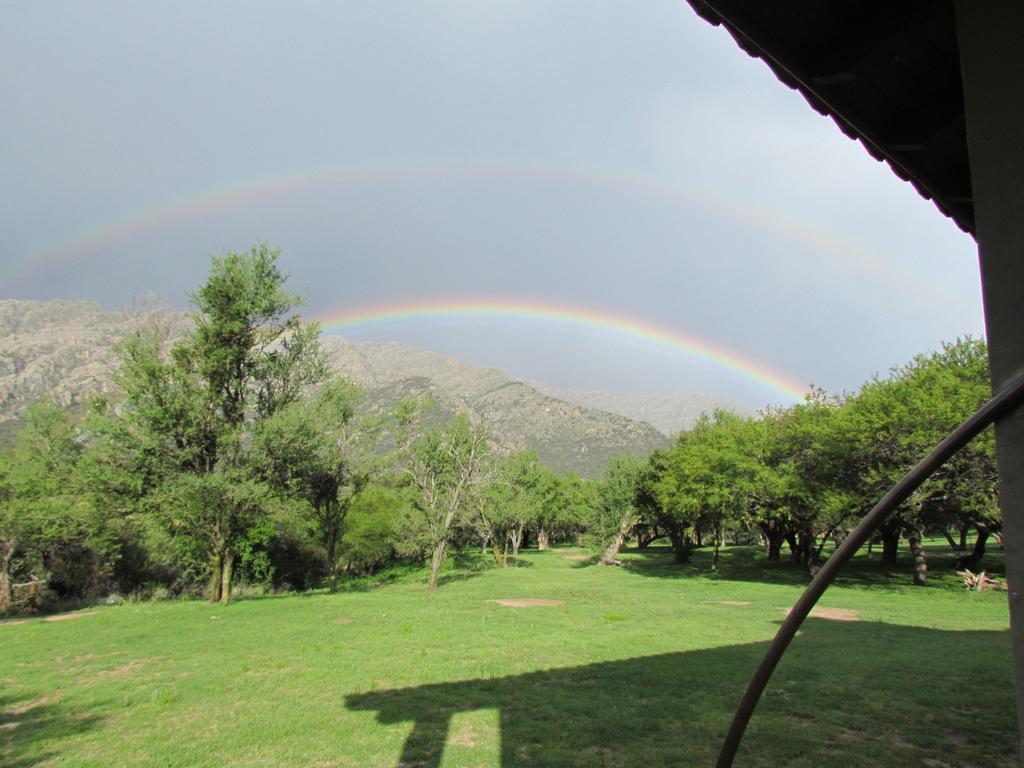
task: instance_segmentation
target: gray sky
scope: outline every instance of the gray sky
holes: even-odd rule
[[[798,381],[845,389],[958,335],[983,333],[975,244],[932,206],[739,49],[725,32],[700,21],[683,0],[451,2],[2,2],[0,56],[0,297],[91,299],[117,309],[150,292],[181,309],[214,255],[264,241],[283,250],[282,263],[311,315],[412,300],[510,298],[626,316],[725,348]],[[446,318],[373,325],[349,332],[351,338],[409,342],[560,386],[642,392],[681,391],[727,395],[754,407],[783,400],[777,392],[681,351],[635,338],[536,320]]]

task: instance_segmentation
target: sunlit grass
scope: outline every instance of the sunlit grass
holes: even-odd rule
[[[393,584],[332,595],[293,596],[248,600],[225,607],[196,602],[129,604],[93,610],[73,620],[0,625],[0,765],[394,766],[400,764],[459,766],[711,765],[734,707],[765,645],[807,579],[789,563],[767,563],[748,548],[727,548],[718,574],[702,552],[688,566],[675,566],[667,552],[627,552],[624,568],[599,568],[571,559],[568,550],[524,554],[520,568],[480,570],[468,559],[433,594],[425,591],[421,575],[406,575]],[[746,766],[1013,765],[1015,733],[1006,596],[964,592],[939,556],[934,558],[935,586],[913,589],[906,568],[889,573],[862,557],[821,603],[854,622],[812,618],[795,642],[758,710],[737,764]],[[501,598],[564,599],[563,606],[507,608],[488,601]]]

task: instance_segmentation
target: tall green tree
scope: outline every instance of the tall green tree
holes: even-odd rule
[[[639,521],[639,512],[636,502],[638,483],[641,470],[641,463],[633,456],[624,455],[611,457],[597,486],[597,503],[591,523],[591,535],[596,537],[594,541],[600,545],[601,553],[598,561],[600,565],[618,564],[617,555],[630,532]]]
[[[231,253],[213,259],[208,280],[191,295],[193,328],[167,351],[167,341],[151,331],[135,335],[123,345],[119,383],[124,393],[122,407],[112,410],[106,436],[116,448],[127,474],[136,478],[138,494],[194,556],[205,562],[211,601],[228,602],[241,543],[261,518],[267,490],[253,486],[251,461],[252,435],[261,422],[300,398],[306,389],[322,380],[327,371],[318,345],[319,327],[315,324],[303,325],[294,310],[300,303],[299,297],[284,290],[287,277],[276,264],[280,253],[260,244],[244,254]]]
[[[486,428],[470,420],[466,414],[458,415],[442,428],[423,430],[424,403],[404,403],[398,411],[398,441],[402,462],[402,470],[417,490],[417,508],[430,555],[429,589],[436,589],[438,575],[447,555],[455,523],[466,516],[472,508],[474,492],[483,480],[482,473],[490,453]]]
[[[474,502],[484,534],[484,538],[490,542],[496,563],[503,567],[507,566],[510,548],[512,556],[518,556],[527,529],[541,525],[548,493],[550,489],[547,484],[553,475],[542,466],[536,451],[523,451],[511,455],[499,462],[488,483],[480,488],[474,496]]]
[[[983,341],[969,338],[943,345],[938,352],[916,356],[911,362],[892,371],[887,379],[875,378],[865,384],[850,401],[841,418],[854,469],[850,476],[853,485],[846,490],[852,495],[860,493],[862,510],[870,507],[910,468],[989,398],[987,352]],[[900,538],[905,535],[915,561],[915,584],[927,582],[927,560],[921,541],[926,532],[944,529],[953,515],[977,525],[981,534],[998,529],[999,519],[996,503],[996,476],[992,430],[988,430],[952,459],[902,505],[882,526],[883,563],[895,563]]]
[[[665,457],[665,471],[656,491],[665,514],[672,516],[680,529],[694,530],[698,540],[705,531],[711,535],[714,547],[712,567],[717,569],[718,555],[727,529],[741,527],[749,521],[760,473],[757,458],[751,449],[750,422],[720,409],[711,417],[704,415],[690,431],[682,433]]]

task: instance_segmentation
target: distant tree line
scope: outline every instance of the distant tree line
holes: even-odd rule
[[[442,425],[430,425],[428,401],[408,401],[389,411],[369,412],[357,387],[331,376],[319,344],[320,328],[300,321],[298,297],[285,291],[277,253],[261,246],[214,260],[207,281],[190,297],[194,307],[192,331],[175,343],[158,323],[133,335],[119,346],[118,395],[97,397],[80,418],[45,400],[32,405],[12,447],[0,453],[0,614],[51,598],[85,598],[108,594],[198,594],[226,603],[241,582],[282,590],[338,589],[341,583],[402,563],[428,566],[428,587],[436,589],[448,553],[476,546],[498,567],[508,567],[525,546],[570,542],[589,547],[598,563],[612,564],[627,539],[644,546],[665,539],[681,563],[694,548],[736,542],[760,542],[770,559],[779,559],[786,545],[792,558],[816,569],[828,540],[837,541],[905,470],[988,397],[988,370],[984,342],[964,339],[839,397],[816,391],[802,404],[744,419],[719,410],[646,459],[615,457],[597,481],[556,473],[529,451],[500,456],[483,426],[464,413]],[[987,431],[905,504],[879,534],[885,563],[893,563],[902,538],[914,554],[918,584],[928,577],[921,537],[942,534],[960,551],[975,537],[964,563],[980,560],[987,539],[1000,533],[992,434]]]

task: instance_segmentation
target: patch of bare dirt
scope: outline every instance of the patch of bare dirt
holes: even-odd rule
[[[141,660],[134,660],[123,665],[108,670],[104,670],[96,674],[96,678],[118,678],[130,675],[146,666],[148,662]]]
[[[739,607],[752,605],[752,603],[748,601],[724,600],[714,600],[712,601],[705,601],[706,604],[726,605],[731,606],[737,606]]]
[[[827,608],[817,607],[811,611],[810,616],[823,619],[848,622],[857,622],[861,620],[860,617],[861,611],[856,609],[832,608]],[[789,614],[791,609],[787,608],[785,613]]]
[[[76,612],[74,613],[70,613],[60,614],[44,617],[42,621],[51,622],[56,622],[77,619],[85,616],[94,615],[90,612]]]
[[[27,623],[28,619],[9,619],[7,620],[0,620],[0,626],[13,626],[21,624]]]
[[[77,663],[89,662],[97,659],[120,655],[118,651],[113,651],[103,654],[87,653],[83,655],[76,656],[71,659],[72,662]]]
[[[151,658],[149,659],[136,659],[120,666],[104,670],[100,670],[89,676],[81,679],[83,683],[89,684],[109,679],[114,679],[132,676],[144,668],[164,660],[160,658]]]
[[[565,605],[567,601],[561,600],[526,598],[519,599],[497,599],[487,601],[492,602],[505,607],[537,607],[560,606]]]
[[[347,625],[352,623],[352,620],[347,618],[337,618],[330,623],[337,625]]]
[[[591,557],[587,555],[567,555],[563,558],[570,561],[578,561],[576,562],[586,561],[591,559]]]

